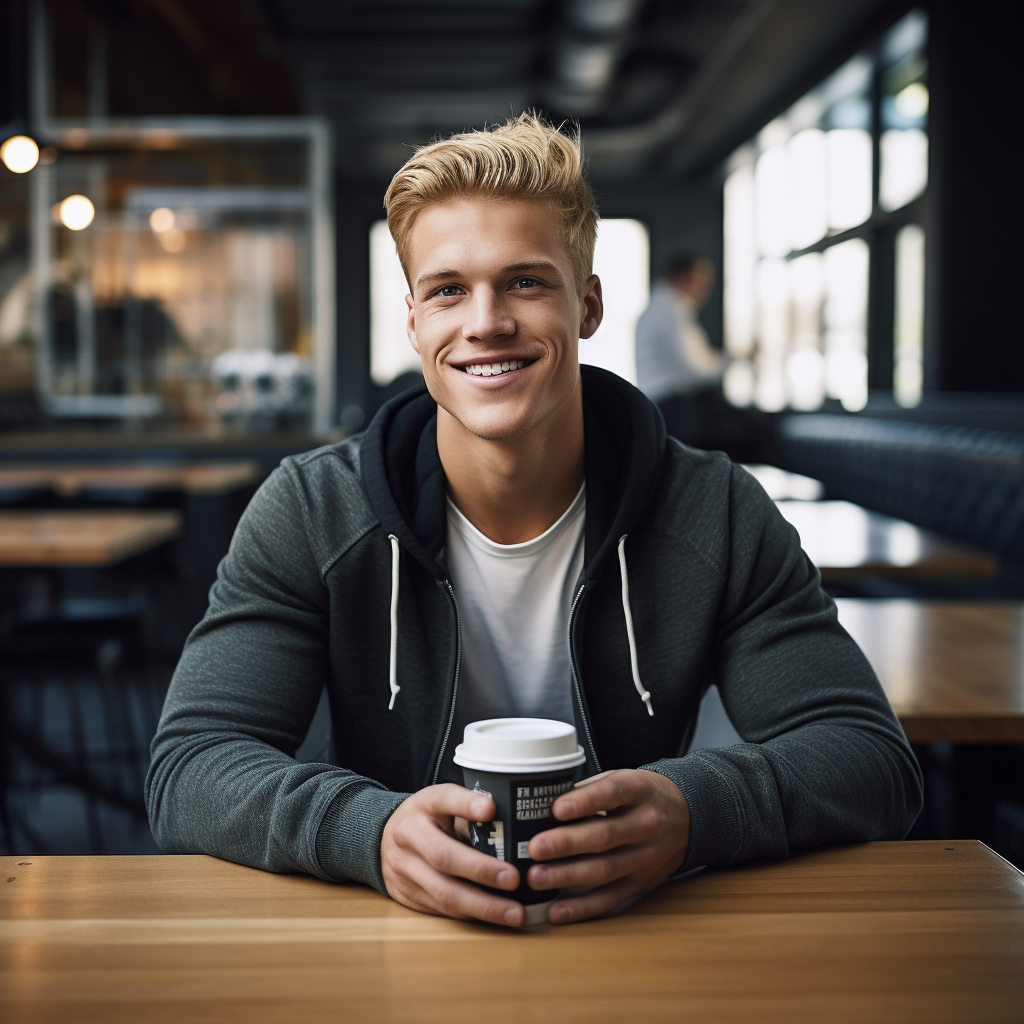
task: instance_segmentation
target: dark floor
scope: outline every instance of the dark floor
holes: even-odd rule
[[[6,822],[0,821],[0,850],[10,855],[156,854],[161,852],[153,839],[143,805],[143,785],[150,741],[154,732],[171,670],[134,670],[124,673],[116,688],[93,674],[7,681],[7,749]],[[324,695],[306,740],[296,754],[304,762],[328,757],[329,713]]]
[[[6,801],[1,845],[12,854],[158,853],[145,816],[142,791],[150,738],[154,731],[166,683],[166,673],[139,669],[120,673],[116,683],[93,674],[33,673],[33,677],[5,678]]]

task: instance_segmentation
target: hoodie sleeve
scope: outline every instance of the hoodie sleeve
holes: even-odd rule
[[[171,683],[153,745],[145,795],[152,831],[162,850],[175,853],[204,853],[273,872],[303,871],[323,878],[359,880],[385,891],[380,868],[380,840],[386,820],[407,794],[392,793],[376,782],[327,764],[299,763],[293,758],[307,731],[326,678],[327,592],[309,542],[305,508],[286,462],[262,486],[243,515],[211,591],[208,612],[189,637]]]
[[[793,849],[843,842],[904,838],[920,811],[923,793],[921,771],[877,678],[863,653],[838,622],[835,604],[821,589],[819,574],[800,547],[799,536],[752,477],[736,465],[731,470],[729,563],[715,643],[717,681],[725,708],[745,743],[725,748],[701,750],[645,766],[675,780],[691,806],[691,837],[684,868],[731,864],[755,857],[784,857]]]

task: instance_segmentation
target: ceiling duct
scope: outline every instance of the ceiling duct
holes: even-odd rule
[[[548,91],[548,103],[556,110],[578,116],[585,116],[601,109],[613,79],[630,30],[644,0],[568,0],[565,11],[564,30],[555,45],[552,62],[552,81]]]

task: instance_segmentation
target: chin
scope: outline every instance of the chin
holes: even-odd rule
[[[467,415],[456,417],[465,429],[477,437],[489,441],[498,441],[509,440],[529,433],[534,424],[530,417],[514,415]]]
[[[498,441],[512,439],[528,433],[536,425],[535,411],[530,403],[510,402],[476,404],[446,401],[444,396],[440,396],[439,405],[469,433],[483,440]]]

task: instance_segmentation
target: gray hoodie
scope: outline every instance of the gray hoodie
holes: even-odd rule
[[[264,869],[362,881],[384,891],[379,850],[386,819],[409,793],[435,782],[459,738],[451,734],[460,659],[459,609],[445,566],[445,484],[436,446],[436,406],[421,387],[386,404],[364,435],[285,460],[260,489],[243,516],[211,591],[209,612],[190,635],[173,678],[154,744],[145,795],[154,835],[167,852],[206,853]],[[568,635],[576,720],[590,772],[625,767],[653,769],[676,783],[690,804],[692,823],[685,868],[786,855],[792,849],[831,843],[904,837],[921,807],[921,773],[871,667],[843,628],[793,530],[753,478],[722,455],[690,449],[666,437],[658,410],[634,388],[606,372],[583,366],[587,503],[584,568],[577,584]],[[702,696],[713,682],[745,743],[686,754]],[[294,761],[324,686],[330,699],[336,764]]]

